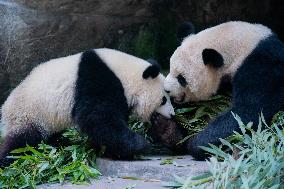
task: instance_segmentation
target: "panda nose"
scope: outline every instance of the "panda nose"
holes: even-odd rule
[[[170,93],[170,91],[166,90],[165,91],[166,93]]]

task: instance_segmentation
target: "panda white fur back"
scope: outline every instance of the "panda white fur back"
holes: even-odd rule
[[[219,138],[225,138],[233,134],[233,131],[239,131],[238,125],[231,112],[238,114],[245,123],[251,121],[255,123],[252,129],[256,129],[259,114],[262,112],[265,118],[268,122],[272,119],[273,115],[284,108],[284,45],[270,29],[262,25],[236,21],[224,23],[211,28],[206,29],[195,34],[187,31],[193,31],[192,23],[184,23],[178,32],[178,37],[182,43],[175,51],[170,60],[170,72],[165,81],[165,90],[179,103],[194,101],[205,100],[217,92],[223,84],[229,82],[232,86],[232,106],[230,110],[218,117],[192,139],[187,142],[187,146],[188,152],[198,159],[203,159],[207,156],[204,151],[198,146],[206,146],[210,143],[216,145],[220,144]]]
[[[148,121],[152,113],[158,112],[169,118],[174,112],[172,105],[164,93],[163,84],[165,78],[159,71],[159,67],[139,58],[111,49],[95,49],[95,50],[77,54],[70,56],[51,60],[41,64],[32,70],[32,71],[11,93],[2,107],[2,116],[4,144],[1,146],[0,156],[3,165],[8,164],[4,161],[10,162],[5,157],[11,149],[28,144],[35,145],[42,140],[47,140],[54,134],[58,133],[67,128],[78,125],[80,129],[91,137],[95,147],[99,147],[105,145],[110,148],[109,153],[111,157],[127,157],[144,148],[146,143],[142,137],[131,131],[127,128],[128,111],[130,110],[144,121]],[[35,134],[35,141],[29,141],[28,137]]]
[[[5,126],[2,131],[3,138],[10,133],[19,133],[31,125],[31,123],[35,123],[41,126],[39,128],[46,137],[51,134],[62,130],[73,125],[71,115],[72,108],[74,104],[74,98],[75,84],[77,77],[78,66],[81,53],[75,55],[51,60],[36,67],[32,71],[13,91],[9,96],[2,107],[2,122]]]

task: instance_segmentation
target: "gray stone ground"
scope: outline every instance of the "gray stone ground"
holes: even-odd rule
[[[145,158],[145,160],[131,161],[115,161],[104,159],[99,158],[97,161],[97,165],[99,169],[104,176],[119,176],[117,177],[130,176],[137,177],[145,179],[150,179],[167,180],[171,179],[173,174],[175,174],[179,176],[194,175],[201,173],[207,169],[206,163],[202,161],[196,161],[192,160],[191,156],[150,156]],[[170,159],[172,162],[172,164],[159,165],[166,159]]]
[[[99,158],[97,160],[97,165],[103,176],[98,180],[93,180],[90,185],[77,185],[67,184],[63,185],[57,184],[51,185],[47,184],[39,186],[40,189],[55,189],[59,188],[68,189],[76,188],[81,189],[162,189],[162,181],[173,181],[173,174],[184,177],[197,175],[207,170],[207,166],[206,162],[200,161],[196,161],[192,160],[191,156],[148,156],[142,159],[144,160],[128,161],[115,161],[107,159]],[[170,164],[161,165],[162,162],[165,162],[165,159],[169,159]]]
[[[102,179],[94,181],[92,181],[91,185],[84,186],[80,185],[75,185],[69,184],[63,185],[63,186],[58,184],[54,185],[47,185],[47,184],[40,187],[38,188],[43,189],[58,189],[56,188],[65,189],[74,189],[72,188],[79,189],[165,189],[161,184],[160,182],[155,182],[139,180],[133,180],[118,178],[109,178],[103,177]]]

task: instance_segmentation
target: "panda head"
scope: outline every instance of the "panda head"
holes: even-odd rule
[[[149,121],[152,114],[156,112],[168,118],[172,118],[170,117],[175,114],[174,109],[172,105],[168,95],[164,90],[164,85],[165,78],[160,72],[160,66],[156,62],[152,60],[147,60],[152,64],[149,64],[145,67],[141,76],[142,80],[139,91],[134,97],[134,104],[133,109],[134,113],[140,117],[145,121]]]
[[[183,23],[178,30],[178,40],[182,43],[174,52],[170,60],[170,72],[165,81],[165,90],[174,98],[177,103],[192,101],[206,100],[212,95],[216,93],[222,83],[231,85],[231,81],[238,69],[244,61],[253,51],[260,42],[273,34],[270,29],[260,24],[255,24],[239,21],[230,21],[201,31],[195,34],[193,25],[190,23]]]
[[[142,59],[120,51],[106,48],[96,49],[95,51],[103,61],[119,79],[124,89],[124,95],[125,95],[130,113],[142,120],[146,122],[150,121],[152,114],[156,112],[168,118],[169,118],[174,114],[174,110],[169,99],[168,95],[164,90],[164,84],[165,78],[160,72],[160,67],[155,60],[151,59],[147,60],[148,61]]]
[[[216,49],[212,48],[208,48],[208,44],[206,39],[202,39],[198,36],[192,33],[194,29],[192,24],[188,23],[182,25],[178,32],[178,38],[182,43],[175,51],[170,59],[170,72],[166,78],[164,86],[166,90],[176,103],[182,103],[192,101],[206,100],[213,94],[217,91],[221,80],[221,76],[220,71],[224,65],[224,61],[223,57]],[[189,33],[184,32],[188,31]]]

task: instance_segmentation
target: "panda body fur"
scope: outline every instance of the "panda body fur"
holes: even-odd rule
[[[239,131],[238,125],[231,112],[238,114],[242,119],[245,124],[251,120],[254,124],[253,128],[256,129],[259,115],[262,112],[266,120],[270,121],[275,113],[283,109],[284,101],[284,45],[270,29],[260,24],[252,24],[244,22],[228,22],[185,37],[180,47],[178,47],[171,58],[170,73],[166,78],[165,85],[165,90],[170,91],[170,95],[174,97],[177,102],[182,102],[204,100],[208,99],[211,95],[215,94],[220,87],[223,78],[230,78],[232,86],[232,108],[218,117],[192,139],[188,141],[187,146],[188,152],[193,155],[196,159],[203,159],[207,157],[206,153],[198,146],[208,146],[209,143],[217,145],[220,144],[219,138],[225,138],[233,134],[233,131]],[[182,87],[176,79],[177,75],[182,75],[187,82],[187,86]]]
[[[144,121],[148,121],[152,113],[156,111],[169,118],[174,112],[169,100],[161,105],[164,95],[163,83],[165,79],[163,75],[159,73],[159,69],[151,71],[156,66],[134,56],[111,49],[96,49],[61,58],[54,59],[41,64],[32,70],[30,74],[13,90],[5,102],[2,107],[2,117],[1,121],[3,125],[2,132],[4,140],[0,150],[0,160],[4,166],[6,160],[6,156],[13,149],[26,145],[36,145],[42,140],[47,140],[67,128],[77,125],[81,131],[87,134],[90,138],[94,147],[107,146],[109,152],[111,156],[119,158],[127,157],[143,149],[147,144],[143,137],[129,130],[127,123],[130,108],[132,112]],[[143,78],[143,73],[146,71],[151,78]]]

